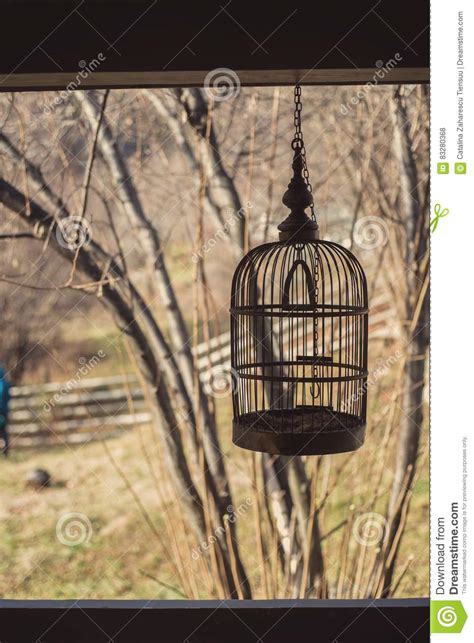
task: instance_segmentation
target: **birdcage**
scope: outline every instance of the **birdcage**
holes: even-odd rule
[[[312,203],[301,136],[294,147],[293,176],[282,202],[290,208],[290,214],[280,226],[280,241],[255,247],[242,259],[234,274],[231,296],[231,358],[233,378],[233,441],[238,446],[256,451],[288,455],[326,454],[353,451],[363,444],[366,424],[367,394],[368,299],[366,279],[360,263],[350,251],[335,242],[318,240],[318,224],[304,212]]]

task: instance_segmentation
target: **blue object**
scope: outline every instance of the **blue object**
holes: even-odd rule
[[[5,379],[5,370],[0,366],[0,428],[3,428],[5,426],[8,414],[8,410],[10,398],[10,393],[11,385],[9,381]]]

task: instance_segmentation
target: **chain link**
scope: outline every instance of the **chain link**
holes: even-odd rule
[[[306,151],[302,131],[301,122],[302,104],[301,97],[302,91],[300,85],[296,85],[294,89],[294,105],[295,103],[294,118],[295,134],[292,143],[293,150],[299,150],[300,155],[303,162],[303,175],[309,191],[312,197],[312,186],[309,179],[309,172],[306,157]],[[312,198],[310,206],[311,217],[315,222],[316,218],[314,208],[314,202]]]
[[[309,178],[309,171],[307,166],[306,153],[302,131],[301,122],[302,105],[301,98],[301,85],[296,85],[294,91],[294,101],[295,105],[294,118],[295,134],[292,143],[293,150],[299,150],[300,155],[303,163],[303,176],[312,197],[312,187]],[[319,339],[318,316],[317,318],[316,310],[319,298],[319,253],[316,253],[316,259],[314,269],[314,305],[315,311],[313,326],[313,355],[314,359],[313,366],[313,379],[316,380],[319,375],[319,364],[318,366],[319,350],[318,345]],[[315,382],[310,388],[310,392],[314,399],[318,398],[320,394],[320,384]],[[314,221],[316,220],[314,208],[314,202],[312,198],[310,206],[311,216]]]

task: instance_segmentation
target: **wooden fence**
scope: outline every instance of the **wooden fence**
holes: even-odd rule
[[[13,387],[9,423],[11,450],[69,444],[73,445],[116,436],[136,426],[145,425],[151,421],[151,415],[137,377],[131,374],[97,378],[74,378],[65,383],[51,383]],[[211,339],[209,344],[202,344],[196,347],[195,355],[201,379],[206,386],[217,371],[225,371],[230,365],[230,333],[226,333]],[[369,318],[371,343],[378,339],[395,339],[398,325],[392,305],[385,299],[374,299]]]

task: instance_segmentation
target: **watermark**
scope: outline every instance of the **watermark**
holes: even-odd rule
[[[236,370],[229,366],[222,365],[218,365],[209,369],[204,385],[204,389],[207,395],[217,398],[221,398],[226,397],[236,390],[238,384],[239,376]]]
[[[92,73],[96,71],[101,64],[106,60],[106,56],[101,51],[97,56],[97,57],[88,62],[84,60],[80,60],[78,64],[79,70],[75,77],[69,82],[67,86],[56,95],[52,102],[47,105],[43,106],[43,112],[47,115],[51,115],[54,109],[68,100],[72,92],[80,88],[83,81],[87,79]]]
[[[372,250],[377,247],[386,245],[389,237],[389,229],[387,224],[381,217],[373,216],[366,216],[357,220],[354,226],[353,237],[355,242],[361,249],[368,250]]]
[[[440,219],[446,217],[449,213],[449,208],[444,208],[437,202],[434,206],[434,216],[432,220],[431,218],[430,225],[430,229],[432,233],[434,233],[438,225]]]
[[[212,545],[222,538],[222,537],[228,529],[230,524],[234,524],[239,517],[246,513],[253,503],[251,498],[247,497],[243,503],[242,503],[236,508],[232,505],[228,506],[227,509],[228,514],[224,519],[224,524],[215,529],[211,535],[205,541],[201,542],[199,547],[193,549],[191,554],[193,559],[197,560],[205,553],[209,550]]]
[[[90,224],[84,217],[74,216],[58,219],[55,233],[57,241],[62,247],[72,251],[85,247],[89,244],[92,236]]]
[[[358,516],[355,521],[352,530],[352,534],[357,543],[365,547],[374,547],[379,545],[383,540],[387,527],[387,520],[383,515],[375,512],[368,512]]]
[[[386,375],[389,370],[395,365],[402,356],[404,352],[398,350],[387,358],[378,357],[376,360],[376,366],[372,371],[364,384],[357,389],[350,397],[341,403],[341,410],[344,412],[350,412],[352,405],[379,380]]]
[[[221,67],[210,71],[206,76],[204,82],[204,92],[209,99],[218,102],[222,102],[228,100],[237,96],[240,92],[241,85],[239,77],[235,71],[229,68]]]
[[[49,400],[44,403],[43,408],[44,412],[49,412],[68,394],[79,386],[82,378],[86,376],[106,357],[106,353],[101,349],[94,355],[88,359],[84,357],[79,357],[79,367],[73,377],[60,387],[60,388]]]
[[[467,619],[467,614],[461,601],[446,601],[432,600],[430,603],[430,627],[431,633],[461,633]]]
[[[385,63],[381,60],[377,60],[375,64],[377,70],[375,71],[371,80],[365,83],[347,103],[342,103],[340,107],[340,111],[342,115],[346,115],[350,113],[354,107],[358,105],[361,101],[365,99],[368,93],[394,69],[403,58],[401,54],[398,52]]]
[[[194,264],[203,259],[204,255],[208,253],[223,239],[225,239],[232,227],[234,227],[247,213],[252,208],[252,204],[249,202],[245,207],[243,206],[237,211],[232,213],[224,222],[223,227],[219,228],[214,235],[203,244],[199,250],[194,252],[191,258]]]
[[[71,547],[73,547],[87,543],[91,539],[93,528],[90,520],[86,514],[78,512],[72,512],[61,515],[56,524],[56,535],[61,544]]]

